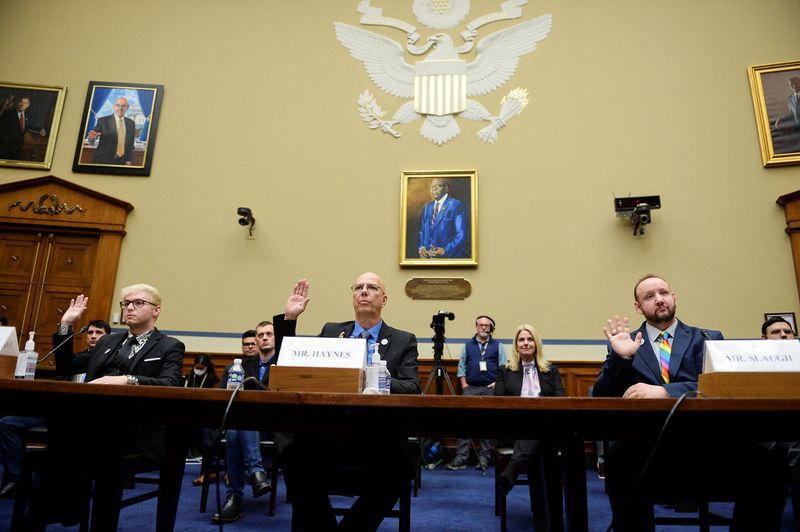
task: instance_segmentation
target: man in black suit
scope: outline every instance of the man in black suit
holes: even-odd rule
[[[125,411],[116,419],[110,419],[101,426],[95,420],[77,415],[69,420],[48,418],[48,463],[39,493],[29,514],[28,530],[40,529],[42,524],[36,521],[53,510],[66,518],[61,522],[74,522],[76,513],[81,507],[81,479],[95,479],[94,508],[107,508],[121,496],[124,480],[121,473],[124,456],[133,453],[154,461],[163,460],[165,453],[164,427],[147,422],[131,421]],[[92,353],[73,354],[72,327],[88,308],[89,298],[82,294],[71,301],[68,309],[63,313],[58,332],[53,336],[54,346],[63,343],[55,352],[56,372],[69,375],[86,373],[85,382],[93,384],[118,385],[181,386],[184,344],[177,339],[161,334],[154,325],[161,312],[161,296],[157,289],[144,283],[122,288],[120,306],[128,331],[106,335],[99,339]],[[118,515],[106,512],[95,515],[92,524],[100,529],[116,530]]]
[[[729,480],[736,490],[733,530],[779,530],[781,513],[785,502],[787,484],[781,477],[786,472],[785,453],[783,465],[779,456],[770,455],[751,444],[730,442],[693,442],[688,434],[685,440],[666,442],[656,455],[646,480],[636,492],[632,491],[654,442],[628,441],[612,442],[605,456],[606,470],[606,488],[612,508],[615,531],[641,531],[654,530],[653,493],[679,495],[689,481],[727,479],[733,470],[737,477]],[[637,331],[631,332],[627,317],[609,319],[603,331],[608,341],[608,355],[593,388],[593,397],[621,397],[629,399],[656,398],[675,398],[697,389],[697,379],[702,370],[705,340],[723,340],[721,332],[688,326],[676,318],[676,294],[665,280],[655,275],[645,275],[634,285],[634,307],[636,312],[644,316],[645,321]]]
[[[135,124],[133,120],[124,116],[129,108],[128,100],[121,96],[113,104],[114,114],[99,117],[94,127],[88,134],[89,141],[93,142],[99,137],[99,141],[92,160],[92,164],[131,165],[134,151],[135,129]]]
[[[284,470],[288,493],[293,505],[293,518],[302,530],[330,530],[338,527],[328,498],[325,479],[340,475],[335,466],[343,463],[357,466],[362,474],[360,496],[338,525],[339,529],[365,531],[377,529],[386,514],[396,503],[402,490],[407,489],[413,472],[407,439],[378,438],[370,436],[366,427],[365,434],[360,436],[332,438],[307,434],[296,435],[287,442],[278,442],[282,445],[281,462]],[[368,272],[359,276],[351,287],[355,317],[354,321],[325,323],[319,337],[366,338],[370,355],[377,348],[381,360],[386,360],[391,377],[391,394],[420,394],[417,363],[418,354],[416,337],[411,333],[390,327],[382,319],[382,311],[389,299],[382,279],[375,273]],[[304,279],[296,284],[286,304],[284,315],[274,317],[278,335],[293,336],[294,322],[308,305],[308,282]]]
[[[30,105],[30,98],[26,96],[21,96],[16,99],[16,104],[14,108],[7,110],[0,115],[0,159],[15,160],[21,160],[25,132],[30,126],[30,122],[26,112]],[[46,132],[42,129],[39,133],[43,136]]]
[[[267,494],[272,489],[262,462],[260,444],[262,432],[234,429],[227,429],[226,434],[226,462],[228,478],[226,501],[220,511],[211,517],[214,522],[232,522],[237,520],[243,515],[242,506],[242,499],[244,492],[244,479],[248,477],[254,498]],[[245,382],[244,389],[256,390],[269,388],[269,367],[277,362],[278,339],[275,335],[273,323],[263,320],[256,327],[253,334],[256,342],[257,354],[246,358],[242,361],[245,380],[252,377],[261,385],[251,381]],[[226,388],[231,365],[224,368],[221,387]],[[246,348],[244,344],[249,337],[250,331],[243,333],[243,353]]]

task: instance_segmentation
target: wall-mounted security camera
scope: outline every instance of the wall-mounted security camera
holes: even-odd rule
[[[630,222],[634,226],[633,235],[643,236],[645,231],[643,226],[651,223],[652,219],[651,210],[661,208],[660,196],[656,195],[654,196],[649,196],[618,198],[614,198],[614,205],[616,216],[630,218]]]
[[[252,237],[253,233],[253,228],[256,221],[252,214],[252,209],[245,207],[239,207],[237,210],[237,215],[240,217],[238,221],[239,225],[245,226],[249,226],[249,236]]]

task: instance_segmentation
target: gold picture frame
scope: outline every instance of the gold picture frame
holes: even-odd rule
[[[9,82],[0,82],[0,167],[7,167],[50,170],[52,163],[67,87]]]
[[[477,170],[459,171],[403,171],[401,177],[401,210],[400,265],[429,267],[458,266],[474,267],[478,265],[478,250],[477,231],[478,223]],[[434,204],[437,198],[439,205]]]
[[[748,72],[760,144],[763,167],[800,164],[800,61],[786,62],[752,66],[748,67]]]

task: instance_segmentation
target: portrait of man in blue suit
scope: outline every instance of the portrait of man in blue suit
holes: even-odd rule
[[[425,205],[421,214],[418,244],[418,253],[420,258],[462,258],[469,257],[468,248],[468,227],[469,221],[465,211],[463,202],[450,196],[447,181],[441,178],[436,178],[431,182],[430,189],[432,200]]]

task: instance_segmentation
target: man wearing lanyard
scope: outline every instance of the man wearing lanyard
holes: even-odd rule
[[[248,477],[252,488],[253,498],[268,494],[272,489],[262,462],[260,447],[261,435],[259,431],[228,429],[226,433],[226,459],[228,478],[226,501],[219,513],[215,513],[211,518],[216,522],[230,522],[238,520],[242,515],[242,497],[244,493],[244,478]],[[258,355],[246,358],[242,363],[244,378],[255,377],[264,387],[268,387],[270,366],[277,362],[276,341],[273,324],[268,321],[262,321],[255,328],[255,338]],[[226,388],[230,366],[224,370],[221,386]],[[245,389],[258,389],[257,385],[249,382],[245,384]],[[247,347],[243,334],[243,353]]]
[[[495,322],[490,316],[482,315],[475,319],[476,335],[463,346],[457,372],[463,396],[494,396],[496,369],[506,363],[506,354],[502,343],[492,338],[495,327]],[[466,438],[458,439],[458,444],[456,456],[446,467],[451,470],[460,470],[466,468],[471,440]],[[492,443],[490,439],[481,439],[477,468],[485,472],[488,467],[492,449]]]

